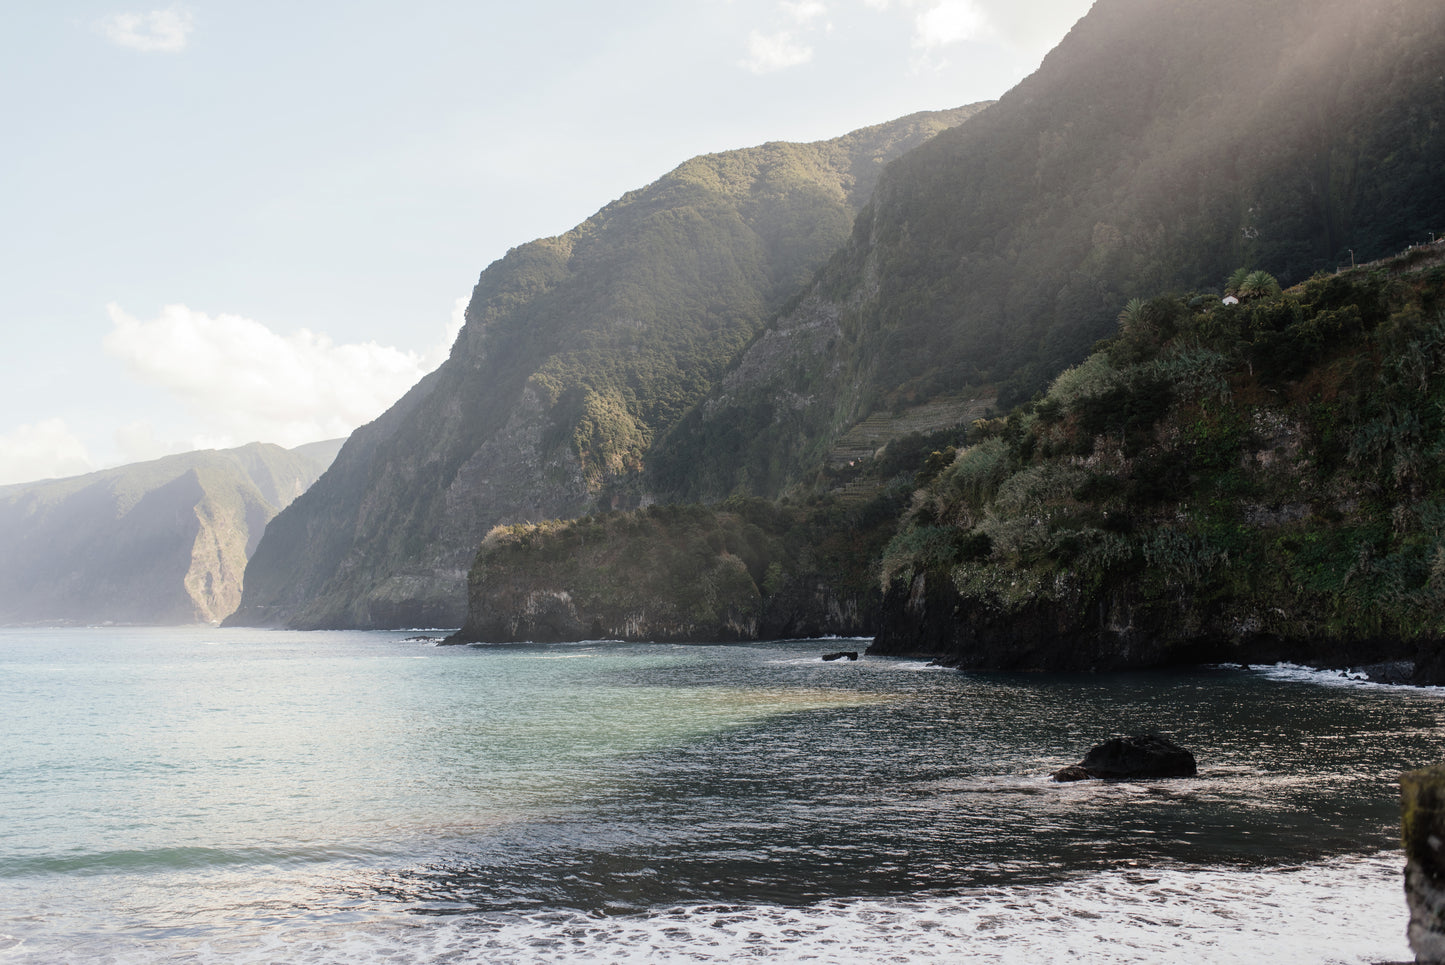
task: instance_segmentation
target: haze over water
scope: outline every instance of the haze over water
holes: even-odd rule
[[[1307,674],[1215,670],[1094,677],[964,675],[886,659],[822,664],[821,652],[863,645],[836,641],[717,646],[589,644],[440,648],[402,633],[301,633],[202,629],[0,630],[0,964],[62,961],[723,961],[746,955],[780,961],[1046,960],[1066,950],[1081,961],[1238,960],[1366,962],[1406,957],[1398,843],[1397,773],[1441,759],[1445,695],[1435,690],[1344,685]],[[1046,775],[1109,735],[1154,728],[1193,749],[1202,765],[1198,779],[1054,786]]]

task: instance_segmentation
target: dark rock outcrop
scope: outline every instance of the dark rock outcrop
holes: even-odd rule
[[[830,662],[841,660],[854,661],[858,659],[858,651],[840,651],[826,654],[822,658],[823,661]]]
[[[1081,606],[1040,598],[1009,614],[979,606],[959,593],[944,574],[921,573],[908,582],[893,582],[885,595],[879,632],[868,649],[869,654],[922,658],[966,670],[1105,671],[1231,660],[1238,637],[1227,613],[1213,612],[1209,625],[1197,625],[1187,617],[1194,611],[1177,599],[1167,608],[1148,605],[1125,586]]]
[[[1080,765],[1069,765],[1052,774],[1052,779],[1056,782],[1071,782],[1089,779],[1092,776]]]
[[[930,660],[942,666],[975,671],[1039,671],[1062,672],[1134,670],[1216,663],[1268,664],[1287,662],[1328,670],[1354,669],[1375,683],[1445,686],[1445,643],[1431,638],[1410,641],[1394,635],[1334,637],[1322,632],[1279,633],[1259,624],[1250,600],[1199,599],[1188,586],[1176,585],[1167,598],[1152,598],[1136,585],[1119,585],[1086,602],[1037,598],[1015,613],[1000,613],[960,594],[944,574],[917,574],[910,583],[894,582],[885,593],[876,636],[866,653]],[[1301,627],[1313,614],[1300,614]]]
[[[1418,962],[1445,962],[1445,764],[1401,774],[1402,840],[1406,858],[1405,889],[1410,918],[1407,933],[1410,946]]]
[[[1196,776],[1197,764],[1191,752],[1158,735],[1140,735],[1128,737],[1113,738],[1090,749],[1079,764],[1066,767],[1053,774],[1053,780],[1061,782],[1075,781],[1091,777],[1110,780],[1122,780],[1142,778],[1162,778]]]

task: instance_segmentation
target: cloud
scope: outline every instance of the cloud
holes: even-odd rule
[[[117,13],[102,19],[95,25],[110,42],[119,46],[144,52],[178,52],[185,49],[194,26],[194,18],[189,11],[177,4],[168,8],[142,13]]]
[[[914,14],[913,45],[918,48],[929,49],[969,40],[976,40],[996,36],[996,26],[985,5],[989,0],[864,0],[864,5],[875,10],[886,11],[895,7],[901,11],[921,11]],[[1026,18],[1039,6],[1039,0],[1013,0],[1011,5],[1021,7]],[[1060,0],[1048,0],[1051,4]]]
[[[810,61],[813,55],[813,47],[798,37],[798,30],[816,32],[819,28],[819,20],[824,31],[831,28],[826,22],[828,7],[822,0],[783,0],[777,6],[773,19],[779,28],[771,32],[750,31],[747,44],[747,56],[740,64],[748,70],[760,75],[801,65]]]
[[[794,22],[802,26],[827,15],[827,5],[819,0],[786,0],[781,4],[785,15]]]
[[[441,360],[460,326],[460,312],[456,312],[436,348],[426,355],[374,343],[338,344],[325,335],[303,329],[284,336],[253,320],[234,315],[209,316],[180,305],[166,306],[155,320],[140,321],[113,304],[107,307],[114,327],[104,340],[105,351],[122,361],[138,379],[172,394],[201,431],[190,440],[193,447],[228,447],[261,440],[289,447],[315,440],[345,436],[358,426],[377,417]],[[133,426],[117,441],[135,451],[147,448],[146,428]]]
[[[751,32],[748,39],[748,55],[741,64],[754,74],[764,74],[800,65],[809,61],[813,53],[812,48],[795,40],[791,31],[786,30],[771,34]]]
[[[933,48],[970,40],[976,40],[988,35],[991,31],[989,19],[985,12],[972,0],[945,0],[931,6],[916,16],[915,23],[914,45],[923,48]]]
[[[22,425],[10,432],[0,436],[0,484],[4,484],[78,475],[92,471],[94,466],[82,442],[69,429],[63,419],[51,418],[32,424]]]

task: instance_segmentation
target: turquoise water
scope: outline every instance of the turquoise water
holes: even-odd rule
[[[956,674],[898,660],[821,663],[839,641],[717,646],[591,644],[443,647],[403,634],[187,629],[0,630],[0,963],[225,961],[268,962],[716,961],[1051,960],[1065,947],[1080,961],[1231,961],[1268,954],[1286,962],[1404,959],[1396,775],[1445,757],[1445,693],[1369,686],[1285,669],[1082,677]],[[1154,727],[1194,749],[1200,777],[1163,783],[1051,785],[1046,774],[1109,735]]]

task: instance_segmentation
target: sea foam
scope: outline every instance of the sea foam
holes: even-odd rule
[[[1279,869],[1167,869],[1094,873],[1054,884],[993,887],[926,899],[834,901],[806,907],[704,904],[660,909],[649,914],[608,917],[551,911],[503,918],[467,913],[355,927],[323,935],[290,934],[250,949],[204,947],[187,951],[186,958],[208,963],[300,962],[411,965],[418,963],[622,963],[762,961],[828,963],[885,962],[916,963],[969,961],[1007,965],[1066,960],[1079,963],[1193,962],[1364,963],[1408,958],[1399,853],[1384,853]],[[121,955],[115,961],[178,962],[163,953],[156,957]]]

